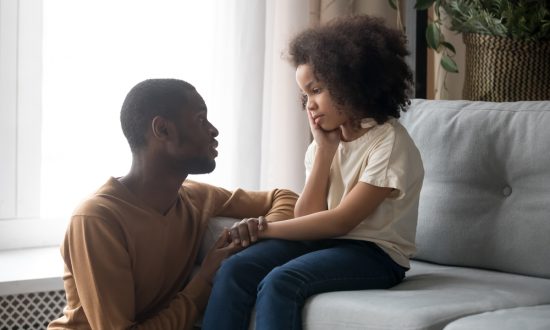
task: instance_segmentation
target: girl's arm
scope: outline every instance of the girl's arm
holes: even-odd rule
[[[280,222],[270,223],[265,230],[259,233],[260,238],[274,238],[292,240],[313,240],[330,238],[342,236],[348,233],[358,225],[363,220],[375,211],[385,198],[387,198],[393,189],[392,188],[378,187],[359,181],[356,185],[344,199],[336,208],[315,213]]]
[[[295,217],[303,216],[317,212],[327,210],[327,198],[329,183],[329,177],[331,164],[339,144],[341,132],[339,128],[332,131],[324,131],[313,120],[311,112],[307,111],[310,128],[317,145],[313,166],[304,188],[296,203],[294,211]]]
[[[329,178],[331,163],[335,153],[330,150],[322,149],[318,148],[315,155],[315,158],[312,169],[303,190],[296,203],[293,216],[298,217],[325,210],[327,210],[327,198],[329,183]]]

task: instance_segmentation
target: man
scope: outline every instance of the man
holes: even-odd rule
[[[296,194],[286,190],[275,190],[268,192],[229,191],[219,188],[186,180],[187,175],[211,172],[215,167],[217,129],[208,121],[206,104],[193,86],[181,80],[169,79],[150,79],[137,84],[127,95],[121,110],[121,125],[132,151],[133,161],[129,173],[123,177],[110,179],[74,212],[67,230],[61,249],[65,265],[64,283],[68,304],[64,311],[64,316],[50,323],[48,329],[191,329],[204,310],[216,270],[224,259],[244,246],[254,241],[258,223],[244,221],[240,226],[235,227],[232,241],[228,231],[224,231],[207,255],[199,269],[192,274],[200,243],[210,218],[217,215],[241,218],[265,216],[268,222],[292,218]],[[238,236],[240,245],[235,243]]]

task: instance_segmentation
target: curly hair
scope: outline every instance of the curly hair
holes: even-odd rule
[[[131,149],[134,153],[147,144],[146,135],[152,120],[155,116],[162,116],[170,120],[175,121],[180,114],[182,108],[185,108],[190,98],[190,92],[195,90],[194,86],[182,80],[172,79],[149,79],[139,83],[132,88],[127,95],[123,103],[120,114],[120,118],[122,130],[127,139]]]
[[[404,60],[408,53],[405,36],[399,31],[385,26],[382,19],[361,15],[338,18],[325,25],[303,31],[293,38],[289,47],[290,60],[295,67],[304,64],[311,65],[316,78],[324,83],[337,105],[347,110],[352,119],[373,118],[381,125],[391,117],[399,118],[401,111],[405,111],[410,102],[408,95],[412,89],[413,77],[410,69]]]

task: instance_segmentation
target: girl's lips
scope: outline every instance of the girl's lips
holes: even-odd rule
[[[317,115],[312,118],[315,124],[318,125],[321,117],[323,116],[321,115]]]

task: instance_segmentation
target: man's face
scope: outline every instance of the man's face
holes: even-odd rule
[[[174,149],[174,154],[177,168],[188,174],[200,174],[212,172],[215,168],[216,164],[217,150],[218,143],[215,138],[218,134],[218,130],[207,120],[207,108],[203,99],[194,89],[190,92],[190,99],[188,103],[182,111],[180,117],[175,123],[179,138]]]

